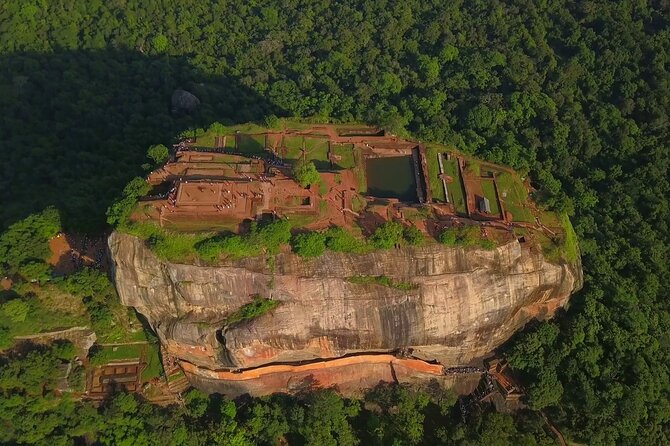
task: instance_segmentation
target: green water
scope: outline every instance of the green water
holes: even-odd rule
[[[399,156],[397,157],[367,158],[366,162],[366,167],[368,194],[375,197],[386,198],[397,198],[402,201],[409,202],[417,202],[416,185],[415,176],[413,170],[413,161],[411,156]]]

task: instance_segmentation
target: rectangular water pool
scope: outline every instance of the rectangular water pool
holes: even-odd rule
[[[395,157],[366,158],[367,191],[368,195],[381,198],[395,198],[405,202],[418,202],[416,181],[414,172],[413,159],[411,156],[399,156]]]

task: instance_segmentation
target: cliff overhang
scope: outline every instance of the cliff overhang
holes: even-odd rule
[[[192,383],[208,391],[261,394],[290,390],[309,377],[319,385],[340,385],[348,389],[372,385],[391,376],[396,380],[430,378],[436,374],[413,368],[413,363],[387,363],[378,359],[358,360],[357,365],[332,363],[332,373],[325,372],[328,360],[356,355],[411,351],[412,358],[448,366],[468,364],[488,354],[531,320],[551,317],[583,283],[580,263],[548,262],[540,248],[514,240],[492,250],[447,247],[437,244],[375,251],[364,254],[327,253],[315,259],[305,259],[289,252],[276,255],[271,263],[263,256],[211,265],[171,263],[160,259],[138,238],[115,231],[109,238],[114,280],[122,302],[143,314],[159,336],[166,355],[181,363]],[[259,296],[281,302],[272,311],[242,323],[226,327],[225,318]],[[251,371],[277,365],[292,366],[323,361],[318,373],[313,370],[282,370],[279,375],[255,372],[236,380],[226,379],[227,374]],[[355,283],[348,279],[355,276],[385,276],[414,286],[402,289],[371,283]]]

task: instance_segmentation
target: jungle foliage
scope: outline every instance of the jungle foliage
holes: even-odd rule
[[[0,359],[0,441],[4,444],[64,444],[91,443],[105,445],[227,445],[233,446],[270,445],[290,443],[314,446],[333,445],[344,446],[402,444],[483,445],[528,444],[552,445],[551,437],[543,430],[543,422],[537,413],[525,412],[516,417],[489,411],[466,423],[462,422],[454,394],[434,383],[424,388],[389,385],[382,385],[367,393],[362,401],[343,398],[331,389],[306,391],[294,397],[280,394],[261,398],[243,398],[236,401],[191,390],[184,395],[184,404],[165,407],[152,405],[131,394],[119,394],[96,407],[90,403],[77,403],[71,396],[54,396],[66,366],[74,351],[66,345],[56,345],[52,347],[32,346],[27,354],[12,353]]]
[[[147,146],[161,142],[167,145],[175,134],[213,122],[261,121],[267,116],[304,116],[316,120],[365,121],[428,141],[449,143],[470,154],[511,166],[532,178],[540,203],[570,216],[581,253],[586,282],[567,312],[555,321],[531,327],[512,342],[507,355],[528,384],[531,404],[548,412],[570,439],[587,444],[657,445],[670,443],[670,340],[668,248],[669,187],[670,31],[667,1],[529,1],[318,1],[214,2],[210,1],[7,1],[0,10],[0,152],[0,227],[14,232],[0,241],[3,268],[17,268],[43,252],[7,252],[5,239],[44,240],[40,229],[15,231],[12,225],[50,206],[57,208],[65,228],[93,232],[105,228],[105,212],[130,179],[141,174]],[[218,443],[245,423],[214,405],[212,415],[193,424],[189,415],[146,406],[123,394],[97,411],[88,406],[78,410],[73,402],[12,393],[11,398],[0,398],[3,417],[13,417],[7,442],[35,443],[44,438],[96,431],[102,444],[123,443],[120,434],[142,445],[155,435],[175,444],[188,437]],[[518,429],[531,433],[533,424],[493,413],[440,439],[426,436],[428,444],[531,444],[516,437]],[[324,416],[335,433],[354,410],[326,404],[279,412],[272,403],[256,402],[272,421],[278,412],[304,417],[291,420],[292,434],[316,445],[310,430]],[[197,116],[171,115],[168,98],[176,87],[184,87],[202,99]],[[374,420],[353,432],[361,441],[405,427],[397,421],[379,426]],[[215,442],[203,426],[220,426]],[[19,410],[26,401],[41,405],[39,410]],[[110,217],[124,216],[123,208]]]

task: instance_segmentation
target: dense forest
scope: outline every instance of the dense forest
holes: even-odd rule
[[[0,368],[0,419],[4,425],[0,439],[12,444],[48,444],[70,444],[78,438],[104,445],[220,445],[233,446],[286,444],[281,441],[317,446],[366,444],[371,445],[439,444],[450,445],[552,445],[554,440],[544,429],[544,423],[537,413],[525,411],[515,416],[488,411],[466,423],[454,416],[455,395],[434,385],[429,385],[424,389],[412,389],[391,385],[381,385],[369,391],[362,400],[345,399],[332,390],[311,391],[294,396],[280,395],[256,399],[244,398],[233,401],[217,396],[210,397],[196,390],[190,390],[184,396],[184,405],[162,408],[140,400],[133,395],[120,393],[97,409],[89,405],[80,405],[68,397],[55,397],[51,395],[58,378],[53,372],[64,359],[73,354],[72,344],[60,343],[49,348],[38,347],[5,359]]]
[[[505,354],[527,383],[530,407],[544,410],[572,441],[591,444],[657,445],[670,443],[670,278],[668,249],[670,134],[670,4],[664,1],[453,1],[241,1],[26,0],[5,3],[0,10],[0,203],[0,228],[31,224],[30,216],[54,205],[66,230],[93,233],[105,232],[105,211],[132,177],[142,174],[147,146],[170,142],[180,131],[212,123],[261,122],[271,115],[375,123],[395,133],[456,145],[459,149],[513,167],[530,176],[542,205],[569,213],[580,241],[585,278],[585,288],[573,298],[570,308],[553,321],[534,325],[510,341]],[[104,444],[223,444],[272,443],[279,433],[297,444],[533,444],[550,442],[537,427],[536,415],[524,413],[515,416],[488,413],[464,426],[438,411],[439,401],[427,391],[390,390],[367,397],[382,411],[370,411],[368,402],[347,401],[327,392],[291,398],[278,397],[233,403],[192,393],[185,409],[158,409],[124,394],[97,409],[64,399],[54,400],[44,364],[64,353],[38,350],[3,358],[0,364],[0,441],[43,444],[48,438],[61,444],[90,432]],[[179,87],[192,91],[203,103],[195,116],[177,116],[170,113],[170,94]],[[2,236],[0,262],[6,270],[15,259],[11,235]],[[399,432],[420,425],[421,432]]]

